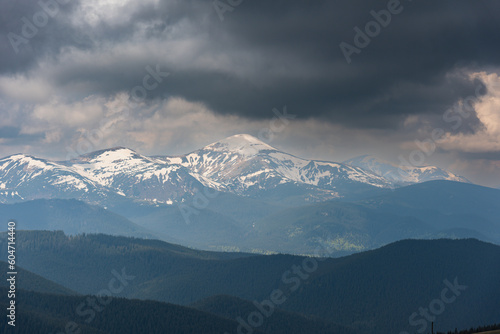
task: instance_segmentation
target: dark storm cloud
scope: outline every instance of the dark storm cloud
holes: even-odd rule
[[[43,5],[39,5],[39,0],[26,0],[18,1],[0,0],[0,52],[1,56],[0,69],[0,73],[13,73],[25,71],[35,64],[39,59],[47,56],[56,54],[62,46],[74,44],[73,37],[76,33],[68,24],[64,22],[67,17],[74,9],[77,5],[79,1],[61,1],[63,4],[53,1],[42,0]],[[34,20],[46,18],[46,21],[41,21],[40,27],[34,24]],[[58,5],[46,7],[45,5],[52,2]],[[42,8],[46,8],[52,13],[49,16]],[[27,43],[23,42],[18,44],[19,39],[17,37],[23,38]],[[11,35],[9,40],[9,34],[15,34],[16,38]],[[30,28],[30,23],[35,29]]]
[[[117,59],[116,63],[75,66],[59,71],[52,79],[60,88],[76,83],[83,83],[89,94],[110,94],[120,91],[128,91],[143,80],[145,65],[159,64],[172,75],[156,90],[149,93],[150,98],[177,96],[205,104],[217,113],[264,119],[271,117],[270,109],[286,104],[299,119],[317,118],[358,128],[397,128],[407,115],[440,115],[460,99],[474,94],[477,84],[467,78],[466,71],[499,66],[500,26],[494,14],[500,12],[500,3],[493,1],[401,1],[402,13],[392,16],[390,24],[381,30],[360,53],[352,55],[352,62],[348,64],[339,46],[342,41],[354,45],[355,25],[363,30],[367,22],[374,20],[369,11],[386,9],[389,1],[322,1],[306,2],[297,0],[245,1],[231,12],[224,12],[224,21],[220,21],[211,1],[162,1],[157,7],[151,4],[135,5],[127,17],[112,24],[105,22],[92,26],[74,27],[68,19],[79,3],[75,1],[60,7],[64,12],[52,19],[29,43],[30,49],[16,56],[5,35],[11,31],[20,31],[22,16],[30,17],[40,8],[36,1],[13,2],[1,0],[2,18],[0,27],[2,60],[0,70],[4,73],[22,73],[48,56],[56,58],[63,46],[70,46],[96,53],[104,41],[116,45],[126,42],[143,26],[148,26],[136,48],[145,50],[140,58]],[[177,66],[166,55],[150,53],[140,42],[195,38],[199,36],[207,44],[197,56],[217,60],[224,56],[232,62],[225,69],[190,65]],[[471,125],[459,131],[474,131],[476,124],[471,120]],[[189,22],[192,27],[186,29],[182,22]]]
[[[404,9],[400,14],[392,16],[390,24],[379,33],[361,53],[352,55],[352,63],[348,66],[338,44],[343,41],[352,44],[355,33],[353,29],[356,25],[364,30],[364,25],[373,19],[369,11],[386,9],[388,1],[361,1],[323,2],[305,7],[294,1],[274,1],[266,6],[260,6],[258,1],[244,3],[224,21],[228,30],[239,36],[241,42],[259,48],[279,62],[291,55],[298,60],[296,66],[317,64],[319,74],[307,80],[283,81],[264,87],[246,101],[247,108],[241,107],[243,112],[250,116],[266,110],[263,105],[276,103],[273,97],[281,97],[303,117],[312,116],[324,117],[335,121],[363,126],[395,126],[403,115],[442,113],[460,99],[475,93],[475,84],[459,73],[460,69],[475,69],[490,65],[498,65],[500,26],[493,13],[500,11],[500,4],[492,2],[438,1],[427,1],[401,2]],[[237,109],[237,98],[233,102],[225,100],[223,106],[214,100],[214,109],[219,110]],[[252,97],[259,102],[259,108],[253,108]]]
[[[473,153],[465,152],[459,152],[457,153],[461,159],[468,160],[485,160],[496,161],[500,161],[500,152],[496,151],[494,152],[477,152]]]
[[[44,133],[32,134],[24,134],[20,133],[20,128],[16,127],[6,126],[2,126],[0,129],[0,138],[2,141],[2,145],[8,146],[10,145],[14,146],[32,143],[34,141],[39,141],[44,139]]]

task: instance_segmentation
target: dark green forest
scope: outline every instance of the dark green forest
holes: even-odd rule
[[[238,324],[234,321],[186,307],[151,301],[130,300],[121,298],[101,299],[91,296],[67,296],[46,294],[20,290],[16,298],[17,310],[15,328],[7,324],[7,317],[0,317],[0,333],[34,334],[39,333],[49,334],[70,333],[109,334],[114,333],[134,334],[149,333],[196,334],[200,333],[219,334],[226,332],[235,334]],[[2,287],[0,291],[0,305],[7,305],[7,289]],[[263,333],[256,330],[256,334]]]

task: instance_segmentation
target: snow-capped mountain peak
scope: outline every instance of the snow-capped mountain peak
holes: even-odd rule
[[[202,149],[205,150],[209,150],[219,152],[230,152],[239,154],[245,156],[253,156],[264,150],[272,150],[276,151],[276,149],[271,146],[252,136],[247,134],[237,134],[217,142],[211,144]]]
[[[193,192],[195,188],[203,187],[202,183],[198,180],[197,175],[191,175],[187,169],[179,164],[168,161],[141,155],[131,149],[122,147],[116,147],[111,149],[94,152],[72,161],[70,165],[82,175],[103,187],[109,189],[122,196],[133,197],[142,200],[170,204],[181,198],[184,194]]]
[[[445,180],[471,183],[467,179],[463,177],[435,166],[402,166],[368,155],[363,155],[346,161],[343,163],[353,166],[359,167],[369,171],[377,175],[381,176],[390,181],[399,184],[403,184],[419,183],[434,180]]]
[[[37,158],[30,155],[20,154],[15,154],[2,159],[3,165],[3,166],[7,166],[7,164],[17,163],[18,164],[24,165],[26,169],[37,168],[45,168],[49,167],[50,169],[50,166],[48,162],[42,159]]]
[[[113,180],[116,175],[124,173],[134,173],[146,169],[155,163],[153,159],[138,154],[134,151],[130,149],[122,147],[116,147],[111,149],[98,151],[82,156],[72,161],[73,168],[77,169],[80,173],[104,186],[108,186]]]
[[[194,174],[200,175],[206,180],[211,180],[218,183],[225,189],[240,195],[250,196],[270,192],[277,194],[283,190],[284,194],[294,189],[312,200],[321,200],[335,198],[342,196],[342,189],[347,189],[352,183],[368,187],[389,187],[390,183],[381,177],[370,172],[365,171],[359,168],[331,162],[314,161],[303,159],[287,153],[282,152],[252,136],[245,134],[240,134],[229,137],[186,155],[178,157],[164,157],[165,162],[180,164],[190,170]]]
[[[0,159],[0,198],[0,202],[16,201],[27,199],[62,197],[60,198],[73,197],[78,193],[83,198],[88,199],[88,194],[95,189],[95,184],[68,166],[54,162],[22,154],[16,154]]]
[[[133,150],[123,147],[115,147],[108,149],[102,150],[83,155],[70,162],[75,163],[89,163],[103,165],[107,164],[112,165],[117,163],[126,161],[131,162],[139,160],[146,161],[153,161],[153,159],[139,154]]]

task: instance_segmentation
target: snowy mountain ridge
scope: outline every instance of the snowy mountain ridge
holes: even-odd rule
[[[435,166],[409,166],[397,165],[387,161],[368,155],[364,155],[343,162],[346,164],[362,168],[382,177],[398,185],[405,185],[435,180],[445,180],[469,183],[471,182],[465,178]]]
[[[128,148],[120,147],[98,151],[84,155],[70,161],[54,162],[22,154],[11,155],[0,160],[0,202],[6,203],[39,198],[75,198],[98,204],[110,199],[126,198],[154,203],[173,204],[183,202],[206,187],[217,191],[231,193],[241,196],[264,198],[269,195],[279,199],[293,196],[314,202],[343,197],[351,192],[377,188],[386,188],[433,179],[446,179],[467,182],[467,180],[436,167],[420,167],[404,170],[408,177],[401,177],[399,167],[365,157],[341,163],[303,159],[278,150],[254,137],[246,134],[232,136],[185,155],[173,157],[146,157]]]

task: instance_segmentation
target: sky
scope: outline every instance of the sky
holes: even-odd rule
[[[494,0],[461,1],[391,0],[387,1],[219,0],[80,0],[0,0],[0,156],[23,153],[49,159],[62,160],[93,151],[123,145],[146,155],[173,155],[187,153],[233,134],[248,133],[281,150],[301,157],[341,162],[359,155],[369,154],[401,164],[438,165],[486,186],[500,187],[500,3]]]

